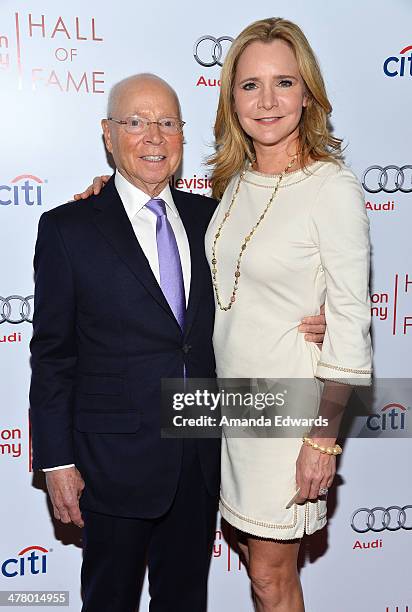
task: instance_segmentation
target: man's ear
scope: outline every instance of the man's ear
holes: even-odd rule
[[[109,122],[107,119],[102,119],[101,124],[102,129],[106,147],[109,153],[113,153],[113,148],[112,143]]]

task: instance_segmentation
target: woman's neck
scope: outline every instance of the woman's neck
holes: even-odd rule
[[[293,159],[297,157],[298,143],[297,138],[292,141],[288,141],[277,146],[266,146],[254,143],[256,159],[252,166],[254,170],[266,174],[279,174],[283,172]],[[294,162],[292,170],[296,170],[298,167],[297,161]]]

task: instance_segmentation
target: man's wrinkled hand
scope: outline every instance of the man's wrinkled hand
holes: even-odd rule
[[[67,524],[71,522],[79,527],[83,527],[84,525],[79,506],[79,500],[85,485],[82,476],[76,467],[70,467],[46,472],[46,482],[49,494],[53,507],[54,515],[56,519]]]
[[[321,350],[325,334],[326,328],[325,307],[323,304],[320,309],[320,314],[313,316],[309,316],[302,319],[301,324],[298,328],[298,331],[305,334],[304,338],[307,341],[316,343]]]

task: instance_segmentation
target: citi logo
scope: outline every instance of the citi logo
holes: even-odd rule
[[[401,77],[408,76],[412,77],[412,45],[409,45],[400,51],[398,55],[402,57],[395,56],[391,56],[387,58],[384,62],[383,66],[383,70],[386,76],[391,77]],[[410,62],[408,67],[407,62]],[[409,55],[405,55],[409,52]]]
[[[407,408],[401,404],[395,403],[389,403],[383,407],[380,413],[368,416],[366,426],[372,431],[402,430],[406,430],[406,416]]]
[[[7,578],[13,578],[19,576],[35,575],[47,573],[47,554],[49,551],[43,547],[39,546],[31,546],[26,548],[25,548],[18,553],[16,558],[9,558],[4,561],[1,566],[1,574]]]
[[[4,206],[21,204],[31,206],[35,205],[40,206],[43,204],[42,197],[42,190],[43,186],[47,181],[43,180],[36,176],[28,174],[17,175],[9,184],[0,185],[0,205]]]

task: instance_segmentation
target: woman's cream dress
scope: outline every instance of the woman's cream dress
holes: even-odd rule
[[[315,162],[308,171],[298,170],[286,175],[267,214],[249,242],[243,258],[236,302],[229,311],[216,310],[214,343],[218,378],[304,378],[313,380],[316,400],[313,410],[316,414],[323,378],[361,385],[370,384],[371,366],[369,280],[369,227],[362,190],[357,179],[347,167],[327,162]],[[223,517],[232,525],[247,533],[261,537],[286,540],[297,538],[322,528],[326,522],[326,499],[285,508],[296,491],[295,464],[301,445],[301,438],[245,438],[227,437],[224,430],[222,444],[222,476],[220,510]],[[237,258],[242,243],[263,212],[279,178],[247,170],[231,213],[223,227],[217,246],[218,289],[225,305],[231,297]],[[327,330],[322,349],[306,341],[298,329],[301,318],[318,312],[324,302],[326,310]],[[231,200],[240,176],[235,176],[226,190],[207,231],[206,251],[210,264],[213,239]]]

